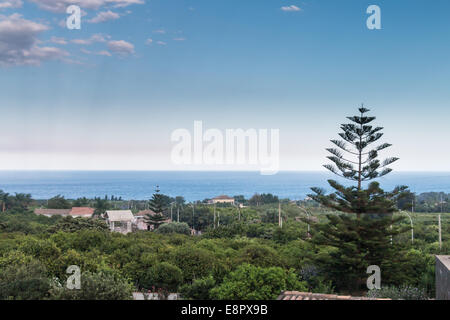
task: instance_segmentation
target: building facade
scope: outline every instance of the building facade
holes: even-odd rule
[[[436,274],[436,300],[450,300],[450,256],[438,255],[436,257],[435,276]]]
[[[233,200],[235,199],[226,195],[221,195],[214,198],[209,201],[210,204],[221,203],[226,203],[234,205],[235,201]]]

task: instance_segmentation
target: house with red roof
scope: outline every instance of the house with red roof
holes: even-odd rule
[[[57,216],[55,215],[63,216],[82,217],[86,218],[90,218],[94,212],[94,208],[86,207],[73,207],[70,209],[56,209],[36,208],[33,213],[40,215],[44,215],[48,217]]]
[[[72,207],[72,208],[69,213],[70,216],[75,217],[83,217],[88,218],[92,217],[93,214],[95,210],[94,208],[86,207]]]

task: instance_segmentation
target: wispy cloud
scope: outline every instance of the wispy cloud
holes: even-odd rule
[[[80,50],[80,51],[86,54],[100,55],[103,56],[112,56],[112,54],[106,50],[99,51],[95,52],[88,50],[84,48],[83,48],[81,49]]]
[[[52,36],[50,40],[50,42],[57,44],[64,45],[68,44],[67,43],[67,41],[63,38]]]
[[[283,11],[293,12],[297,11],[301,11],[301,8],[298,7],[294,5],[289,5],[291,6],[282,6],[281,9]]]
[[[120,16],[118,13],[107,10],[109,11],[104,11],[100,12],[93,18],[87,21],[90,23],[99,23],[111,20],[115,20],[120,18]]]
[[[149,37],[146,41],[147,46],[148,45],[153,43],[153,40],[150,38]]]
[[[85,39],[75,39],[71,40],[71,42],[76,44],[83,45],[90,45],[97,42],[105,42],[108,40],[106,39],[112,38],[108,35],[99,34],[95,34],[90,37],[91,38]]]
[[[22,7],[23,3],[21,0],[2,0],[2,2],[0,2],[0,10],[5,9],[15,8],[19,8]]]
[[[166,45],[167,43],[163,41],[157,41],[156,43],[159,45]]]
[[[130,43],[123,40],[120,40],[116,41],[109,41],[108,44],[108,48],[112,53],[117,54],[121,56],[126,56],[134,53],[134,45]]]
[[[177,41],[185,41],[186,39],[182,37],[177,37],[179,38],[175,38],[172,40]]]
[[[69,0],[29,0],[29,1],[37,4],[39,8],[49,11],[53,12],[57,12],[61,13],[65,11],[68,6],[74,3],[84,9],[93,9],[97,10],[103,7],[110,6],[117,8],[122,7],[126,7],[130,5],[137,4],[145,4],[144,0],[75,0],[77,1]],[[12,1],[8,0],[6,1]]]
[[[165,34],[167,32],[163,29],[157,29],[159,30],[154,30],[153,33],[161,34]]]
[[[97,55],[108,56],[112,56],[111,53],[105,50],[101,50],[103,51],[96,52]]]

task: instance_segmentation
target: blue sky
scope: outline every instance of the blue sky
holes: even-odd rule
[[[206,128],[276,128],[280,130],[280,168],[287,170],[322,170],[329,139],[336,137],[340,124],[364,101],[385,128],[385,140],[395,145],[386,153],[402,158],[393,168],[400,170],[425,170],[450,171],[449,128],[450,23],[448,17],[450,2],[446,0],[422,1],[365,1],[359,0],[329,1],[143,0],[0,0],[0,73],[2,129],[0,140],[0,169],[189,169],[170,164],[171,132],[178,128],[193,129],[193,120],[201,120]],[[79,4],[83,11],[81,30],[68,30],[62,23],[68,15],[61,10],[72,3]],[[368,30],[366,8],[374,3],[381,8],[381,30]],[[194,169],[214,169],[205,165]],[[296,10],[282,10],[294,5]],[[431,157],[434,166],[428,167]]]

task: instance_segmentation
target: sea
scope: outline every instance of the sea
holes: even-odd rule
[[[262,175],[257,171],[253,172],[245,171],[0,171],[0,189],[11,194],[18,193],[30,193],[34,199],[46,199],[59,195],[63,196],[68,199],[75,199],[81,197],[94,198],[114,195],[125,200],[143,200],[150,199],[157,185],[162,193],[171,196],[182,196],[188,201],[202,200],[221,195],[244,195],[247,199],[256,193],[271,193],[281,198],[288,198],[292,200],[304,199],[311,191],[310,187],[319,187],[328,191],[332,190],[327,183],[327,179],[335,179],[347,185],[352,185],[327,172],[299,171],[283,171],[273,175]],[[450,172],[394,172],[377,180],[384,190],[390,190],[399,185],[409,186],[410,190],[417,193],[430,192],[441,192],[450,193]]]

